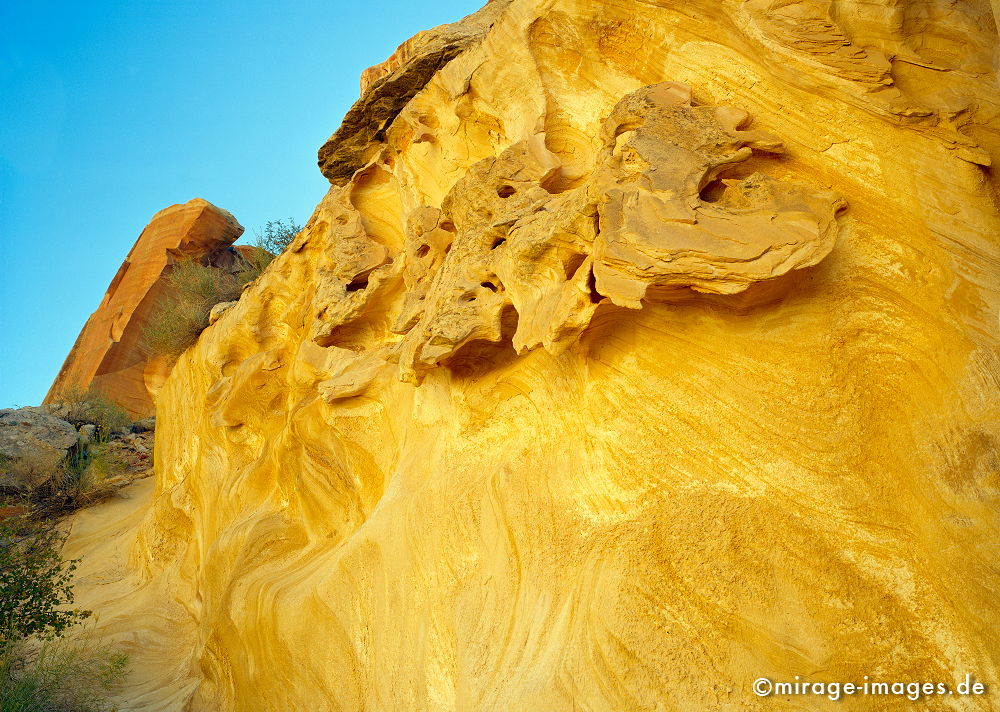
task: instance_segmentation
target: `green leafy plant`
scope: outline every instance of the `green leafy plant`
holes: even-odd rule
[[[102,442],[106,442],[112,434],[123,430],[131,424],[131,419],[124,409],[95,387],[85,390],[75,386],[62,392],[56,401],[66,407],[65,419],[76,425],[87,423],[96,425],[95,435]]]
[[[293,218],[288,218],[287,225],[284,220],[267,221],[262,231],[257,232],[255,244],[258,248],[263,250],[274,256],[280,254],[287,248],[302,229],[302,226],[296,224]]]
[[[67,536],[50,523],[39,523],[24,532],[24,522],[11,521],[19,518],[0,519],[0,647],[12,644],[32,636],[45,640],[61,636],[65,630],[89,616],[91,612],[64,608],[73,602],[71,580],[77,565],[77,560],[63,561],[59,552]]]
[[[68,608],[74,598],[71,583],[77,560],[63,561],[60,552],[66,537],[53,523],[20,516],[0,519],[0,712],[103,712],[110,709],[106,699],[126,675],[127,657],[84,641],[61,640],[67,630],[91,615],[89,611]]]
[[[249,283],[258,277],[274,259],[288,247],[302,229],[292,218],[288,218],[287,222],[280,220],[267,222],[261,231],[255,231],[255,240],[253,245],[241,251],[244,264],[244,269],[239,272],[242,283]]]

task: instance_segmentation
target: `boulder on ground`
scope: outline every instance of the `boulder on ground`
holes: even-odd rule
[[[140,433],[155,431],[156,418],[154,415],[137,421],[132,424],[131,429],[132,433]]]
[[[71,447],[77,444],[79,435],[75,427],[66,421],[53,415],[41,407],[28,407],[24,408],[0,410],[0,491],[27,492],[45,483],[58,471],[59,465]]]
[[[31,454],[40,448],[60,451],[64,456],[68,449],[77,443],[78,433],[72,424],[50,413],[43,407],[27,407],[18,409],[0,409],[0,455],[10,459],[18,459]]]

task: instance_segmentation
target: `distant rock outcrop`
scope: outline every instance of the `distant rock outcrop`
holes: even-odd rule
[[[231,245],[245,230],[231,214],[202,199],[196,198],[184,204],[174,205],[158,212],[142,232],[112,281],[100,305],[87,321],[44,401],[50,404],[68,389],[96,387],[138,419],[154,413],[153,396],[170,371],[171,362],[163,357],[150,357],[139,344],[142,327],[151,314],[169,295],[169,288],[164,281],[171,265],[181,259],[192,259],[224,269],[231,270],[239,259]]]

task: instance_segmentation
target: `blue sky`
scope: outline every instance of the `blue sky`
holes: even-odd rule
[[[0,404],[0,408],[39,404],[88,316],[95,309],[125,255],[152,214],[169,205],[200,196],[233,213],[250,235],[267,220],[291,217],[303,224],[329,185],[316,168],[316,152],[357,97],[360,71],[386,58],[398,44],[420,30],[458,19],[482,6],[481,0],[384,0],[374,3],[305,0],[293,3],[215,2],[0,2]]]

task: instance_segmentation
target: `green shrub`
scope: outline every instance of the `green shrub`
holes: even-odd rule
[[[65,405],[67,409],[65,419],[76,425],[86,423],[95,424],[97,440],[105,443],[114,432],[122,431],[132,423],[131,419],[125,410],[103,393],[94,387],[85,391],[75,386],[64,391],[59,395],[58,403]]]
[[[52,476],[31,493],[31,498],[38,510],[53,515],[70,511],[93,504],[111,495],[117,489],[108,481],[127,470],[127,465],[108,443],[98,441],[73,447],[60,466],[53,471]]]
[[[83,642],[57,640],[46,642],[34,648],[22,645],[10,645],[0,648],[0,712],[109,712],[114,709],[108,702],[109,695],[119,688],[127,673],[127,658],[125,654]]]
[[[209,314],[213,306],[218,303],[238,299],[242,288],[241,280],[232,274],[194,261],[184,261],[174,265],[165,280],[173,293],[159,309],[152,314],[143,329],[141,337],[147,351],[154,354],[177,356],[198,340],[198,336],[208,325]]]
[[[61,639],[66,631],[90,615],[89,611],[67,608],[74,600],[71,582],[77,560],[63,561],[60,552],[67,536],[51,522],[19,516],[0,519],[0,712],[111,712],[107,697],[125,678],[127,657],[83,640],[69,641]]]
[[[78,561],[63,561],[60,552],[67,535],[59,531],[53,524],[44,522],[28,523],[22,516],[0,519],[0,647],[5,649],[30,637],[49,639],[61,636],[65,630],[89,616],[91,612],[64,608],[73,602],[71,582]]]
[[[256,233],[255,245],[273,256],[280,254],[284,251],[302,229],[302,227],[294,222],[293,218],[288,218],[287,226],[283,220],[273,221],[268,221],[262,231]]]
[[[255,231],[256,237],[250,250],[240,251],[245,267],[239,273],[240,281],[245,284],[251,282],[259,276],[274,259],[278,255],[282,253],[294,239],[302,227],[296,224],[293,219],[289,218],[286,226],[285,221],[268,221],[262,231]]]

